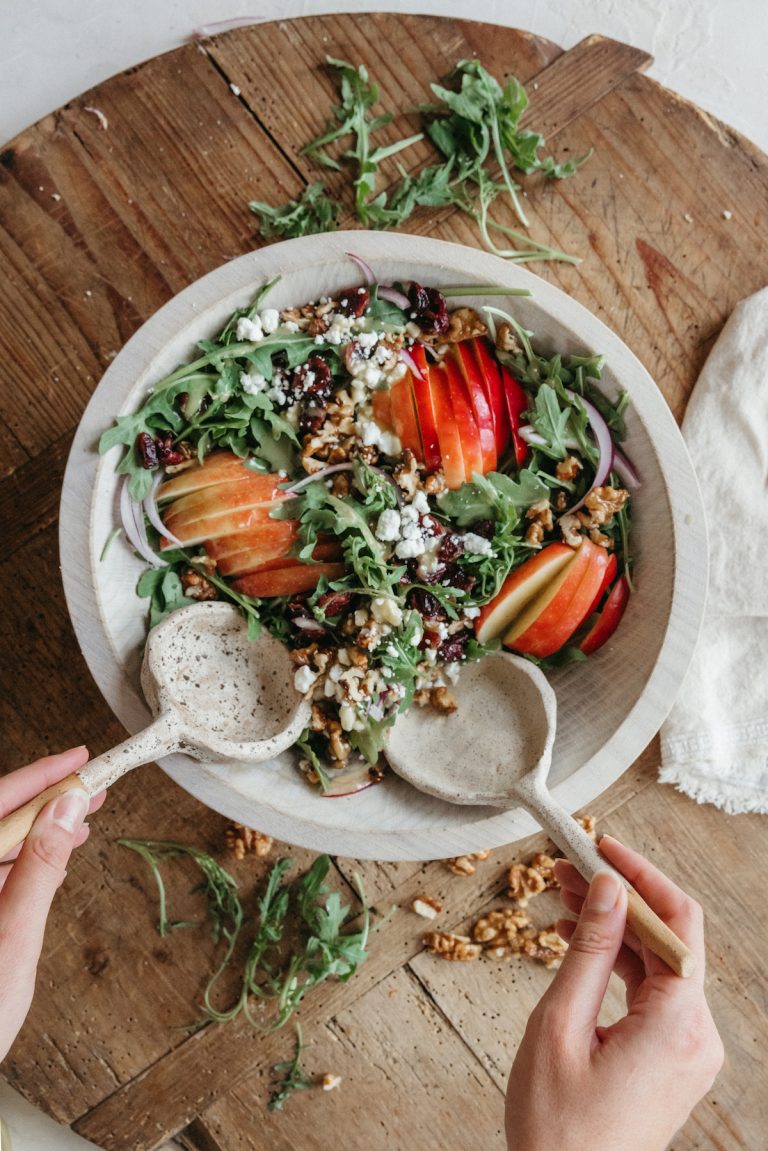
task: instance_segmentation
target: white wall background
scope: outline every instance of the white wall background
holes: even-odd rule
[[[125,68],[182,44],[196,27],[240,16],[267,18],[374,9],[481,17],[488,22],[516,26],[545,36],[568,48],[589,33],[597,32],[629,42],[652,53],[656,62],[649,74],[741,131],[768,151],[768,4],[765,0],[486,0],[483,5],[461,0],[246,0],[14,0],[0,0],[0,143],[85,90]]]

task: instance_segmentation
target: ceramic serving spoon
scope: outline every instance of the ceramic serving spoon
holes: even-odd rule
[[[110,786],[128,770],[180,750],[196,759],[255,763],[270,759],[293,744],[310,720],[311,702],[297,693],[293,685],[293,667],[286,647],[263,630],[255,640],[248,639],[246,622],[236,607],[212,600],[178,610],[149,633],[141,673],[142,689],[156,719],[148,727],[48,789],[0,821],[0,858],[24,840],[40,810],[51,800],[69,789],[83,787],[91,796]]]
[[[610,866],[578,822],[553,799],[546,786],[556,728],[556,696],[542,672],[530,662],[505,652],[497,652],[463,668],[455,693],[459,710],[449,717],[426,708],[414,707],[399,717],[390,734],[385,754],[394,771],[419,790],[452,803],[495,806],[501,808],[525,807],[589,882],[600,869],[614,871],[628,890],[627,922],[637,937],[679,975],[687,978],[694,970],[694,958],[688,949],[618,872]]]

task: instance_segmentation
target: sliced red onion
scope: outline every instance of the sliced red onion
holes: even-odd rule
[[[599,454],[594,479],[590,488],[579,501],[566,510],[565,514],[571,514],[581,508],[590,492],[595,488],[602,486],[609,475],[613,464],[614,456],[614,446],[609,427],[603,417],[591,402],[571,391],[566,389],[570,398],[580,400],[587,414],[596,442]]]
[[[638,489],[642,483],[639,473],[631,461],[619,448],[615,448],[614,453],[613,470],[615,470],[622,480],[627,488],[633,491]]]
[[[410,351],[407,348],[403,347],[400,352],[400,358],[406,365],[410,371],[420,382],[425,383],[422,373]]]
[[[383,286],[379,285],[377,293],[378,297],[386,300],[405,312],[411,311],[411,304],[407,296],[403,293],[391,286]]]
[[[352,470],[354,465],[352,463],[346,462],[333,465],[307,476],[301,480],[287,488],[281,489],[287,495],[292,495],[301,490],[306,486],[315,481],[322,480],[331,475],[346,470]]]
[[[159,470],[154,476],[151,489],[143,503],[143,510],[150,523],[160,535],[178,546],[183,546],[183,542],[170,532],[161,519],[157,505],[157,497],[158,489],[165,478],[163,472]]]
[[[139,555],[155,568],[169,566],[150,547],[147,537],[144,522],[144,512],[141,504],[131,498],[129,490],[129,482],[127,477],[123,484],[120,496],[120,516],[126,538]]]
[[[332,779],[328,789],[323,792],[323,798],[336,798],[354,794],[374,785],[377,781],[371,780],[369,765],[361,761],[342,771]]]
[[[323,625],[313,618],[307,615],[300,615],[293,618],[292,623],[297,627],[308,632],[322,632],[326,631]]]
[[[363,273],[367,284],[370,285],[375,283],[375,275],[372,269],[368,263],[360,257],[350,252],[346,252],[345,255],[356,263]]]

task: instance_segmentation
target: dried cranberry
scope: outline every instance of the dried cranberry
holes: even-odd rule
[[[155,440],[157,457],[160,463],[165,466],[180,464],[185,459],[184,454],[173,446],[173,438],[170,433],[165,436],[158,436]]]
[[[422,588],[413,588],[408,595],[408,603],[410,607],[418,611],[421,616],[425,619],[434,620],[447,618],[438,598]]]
[[[438,558],[445,563],[450,563],[464,553],[464,544],[463,539],[460,535],[450,532],[446,532],[442,538],[438,550]]]
[[[413,280],[408,287],[408,295],[415,321],[424,332],[433,335],[439,335],[445,333],[449,326],[449,319],[446,299],[437,289],[424,287]]]
[[[438,564],[431,570],[417,570],[414,575],[414,580],[424,584],[437,584],[442,582],[446,575],[447,567],[445,564]]]
[[[325,420],[325,410],[312,406],[301,409],[298,421],[298,431],[301,436],[311,436],[318,432]]]
[[[470,528],[471,532],[484,538],[491,540],[494,538],[495,530],[495,524],[493,520],[485,519],[472,524]]]
[[[352,600],[353,596],[353,592],[337,592],[331,591],[320,596],[318,600],[318,607],[324,610],[326,617],[334,617],[339,615],[348,608]]]
[[[447,638],[441,645],[438,650],[438,658],[445,662],[454,662],[463,658],[465,654],[466,648],[469,638],[469,632],[463,631]]]
[[[338,293],[338,302],[336,308],[337,312],[346,316],[359,317],[363,315],[370,302],[370,293],[368,288],[362,286],[357,288],[351,288]]]
[[[476,583],[476,577],[470,573],[467,569],[457,564],[449,568],[445,581],[449,585],[469,593]]]
[[[330,370],[325,360],[319,356],[311,356],[306,363],[299,366],[295,369],[286,388],[286,393],[291,402],[305,401],[310,400],[318,407],[324,406],[330,398],[333,386],[333,382]]]
[[[158,452],[155,440],[147,432],[141,432],[137,437],[135,443],[136,450],[141,462],[142,467],[146,469],[152,469],[158,466]]]

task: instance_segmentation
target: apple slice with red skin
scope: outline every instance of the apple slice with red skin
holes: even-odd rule
[[[500,366],[489,343],[480,337],[472,340],[463,342],[459,345],[463,355],[469,363],[473,355],[479,374],[480,383],[484,386],[493,418],[497,458],[500,460],[508,448],[510,441],[509,419],[504,389],[501,378]]]
[[[411,377],[417,416],[423,449],[425,465],[430,472],[437,471],[442,465],[441,449],[438,433],[438,419],[429,379],[429,370],[423,346],[418,345],[411,348],[411,355],[419,370],[418,374],[412,372]]]
[[[481,446],[481,439],[478,427],[470,401],[467,386],[458,363],[455,359],[448,357],[443,361],[443,368],[448,384],[455,425],[461,438],[461,448],[464,461],[464,480],[471,482],[474,472],[484,474],[484,457]]]
[[[614,633],[625,611],[630,595],[629,585],[626,577],[622,574],[611,589],[602,610],[598,618],[579,645],[579,649],[586,655],[591,655],[606,643]]]
[[[217,571],[223,576],[229,578],[243,576],[257,571],[259,572],[285,566],[294,566],[294,562],[298,563],[302,562],[290,554],[294,541],[293,537],[286,543],[276,544],[272,547],[253,547],[231,552],[217,560]],[[341,552],[337,544],[318,544],[313,551],[313,559],[317,561],[332,562],[341,561]],[[210,544],[205,548],[210,555]]]
[[[346,572],[345,563],[326,563],[306,564],[299,561],[292,563],[287,560],[283,567],[267,569],[250,573],[235,580],[232,585],[235,590],[252,597],[265,598],[288,595],[314,590],[323,575],[330,581],[340,579]]]
[[[162,504],[208,487],[240,480],[244,477],[255,477],[267,485],[271,483],[274,492],[281,481],[277,475],[256,473],[249,470],[243,460],[231,453],[222,451],[212,453],[206,457],[202,465],[196,463],[164,481],[158,490],[157,497],[158,503]],[[263,498],[267,499],[275,498],[271,492]]]
[[[483,607],[475,623],[476,636],[483,644],[504,634],[528,604],[575,559],[577,552],[564,543],[553,543],[533,555],[510,574],[495,597]]]
[[[617,562],[615,553],[610,553],[608,564],[606,568],[602,583],[595,597],[586,614],[585,619],[588,619],[597,609],[606,591],[616,576],[617,568]]]
[[[577,550],[575,557],[527,607],[504,636],[503,645],[513,651],[542,658],[552,654],[560,649],[581,625],[602,583],[609,556],[606,550],[585,538]]]
[[[523,467],[530,454],[530,447],[520,435],[520,429],[524,422],[522,414],[530,407],[530,402],[521,384],[514,377],[506,365],[500,365],[501,378],[504,390],[512,443],[516,463],[519,468]]]
[[[390,433],[394,433],[394,424],[391,403],[391,394],[389,388],[372,392],[371,401],[373,418],[377,425]]]
[[[451,400],[451,390],[445,369],[442,364],[437,363],[430,365],[428,377],[440,448],[441,462],[447,487],[451,489],[459,488],[465,480],[466,472],[462,443],[462,435],[457,425]]]
[[[479,446],[482,458],[481,474],[485,474],[495,470],[497,463],[496,443],[494,427],[494,420],[486,392],[481,381],[479,370],[471,353],[464,355],[461,350],[463,345],[459,343],[453,347],[446,361],[446,365],[450,374],[455,364],[455,373],[460,376],[470,403],[478,433]],[[471,366],[467,369],[467,360]]]
[[[419,426],[417,419],[411,374],[409,372],[391,386],[390,391],[391,412],[395,433],[400,441],[402,448],[410,450],[418,462],[423,462],[423,454]]]
[[[282,481],[276,476],[266,476],[245,470],[242,478],[209,486],[180,497],[163,509],[163,516],[169,527],[171,519],[181,523],[193,522],[196,518],[247,507],[273,505],[281,498],[285,498],[277,486]]]
[[[279,506],[279,502],[270,502],[231,510],[226,508],[208,515],[199,514],[187,519],[164,517],[164,521],[168,530],[185,546],[192,546],[233,534],[276,523],[269,514]],[[177,545],[164,537],[161,541],[161,551]]]

